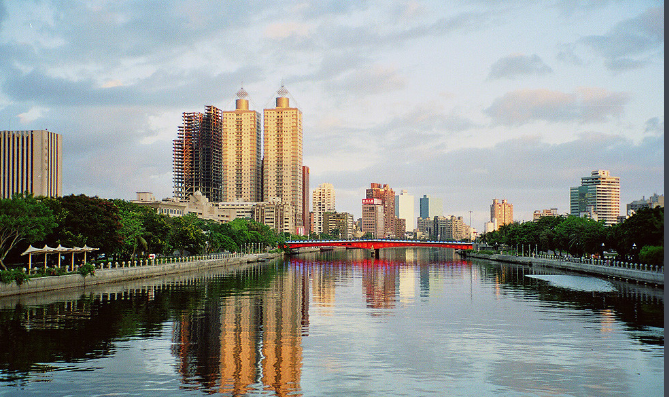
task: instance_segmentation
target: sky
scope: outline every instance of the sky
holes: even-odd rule
[[[133,200],[138,191],[152,191],[158,199],[172,196],[172,147],[183,112],[203,111],[208,104],[233,111],[236,92],[242,87],[248,92],[252,110],[272,109],[277,90],[284,84],[292,104],[303,111],[304,164],[310,167],[310,189],[327,182],[335,185],[336,209],[361,217],[361,200],[371,183],[388,184],[397,194],[404,189],[418,201],[424,195],[443,199],[445,215],[461,216],[480,231],[490,218],[491,199],[507,199],[514,207],[514,220],[530,220],[534,210],[557,208],[559,213],[569,213],[569,189],[594,170],[603,169],[620,178],[622,214],[628,202],[664,192],[664,5],[661,1],[568,0],[300,1],[267,2],[263,1],[0,1],[0,130],[46,129],[63,135],[63,193]]]

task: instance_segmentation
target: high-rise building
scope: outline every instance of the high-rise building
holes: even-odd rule
[[[332,236],[336,236],[342,239],[351,239],[355,230],[352,214],[344,212],[325,212],[323,215],[323,227],[324,233]]]
[[[324,214],[327,212],[335,212],[335,193],[333,185],[329,183],[320,184],[313,192],[312,197],[314,220],[314,233],[320,234],[325,232],[324,223]]]
[[[462,216],[457,217],[452,215],[450,216],[438,216],[434,218],[433,232],[434,234],[433,238],[442,241],[458,241],[468,239],[470,235],[470,226],[465,224]]]
[[[182,117],[183,125],[179,126],[177,138],[173,142],[173,166],[174,196],[180,200],[186,200],[198,190],[211,202],[222,202],[222,130],[221,111],[213,106],[205,106],[205,113],[193,112],[184,112]]]
[[[304,228],[303,233],[297,233],[308,236],[312,231],[311,224],[312,226],[311,216],[309,208],[310,198],[309,199],[310,187],[310,174],[308,166],[302,166],[302,188],[303,204],[302,214],[303,224]]]
[[[494,199],[490,207],[491,222],[496,218],[497,227],[513,223],[513,205],[507,202],[507,200],[502,200],[501,203],[498,199]]]
[[[620,184],[619,177],[612,177],[608,170],[593,170],[591,176],[581,177],[581,186],[570,188],[570,214],[574,216],[586,216],[591,217],[596,220],[604,221],[607,226],[617,223],[620,212]]]
[[[264,109],[264,147],[263,170],[263,200],[267,201],[274,198],[279,198],[284,203],[292,205],[295,210],[295,228],[304,227],[303,210],[303,142],[302,113],[299,109],[289,106],[288,92],[283,85],[277,92],[276,107],[272,109]]]
[[[362,220],[361,231],[364,233],[370,233],[373,238],[380,238],[384,237],[385,213],[382,199],[378,198],[367,198],[362,200]]]
[[[380,199],[383,207],[384,217],[384,221],[383,234],[375,237],[393,237],[395,232],[394,226],[395,214],[395,196],[394,192],[387,184],[371,183],[370,188],[366,189],[366,198],[368,199],[373,198]]]
[[[420,218],[426,219],[428,218],[432,219],[436,216],[443,216],[443,201],[441,198],[431,197],[429,195],[425,195],[419,200],[420,210]]]
[[[237,93],[236,110],[222,112],[222,201],[229,202],[237,201],[258,202],[262,201],[261,136],[261,117],[259,112],[249,109],[248,93],[242,88]]]
[[[402,190],[400,194],[395,196],[395,210],[396,218],[405,220],[405,230],[408,229],[412,232],[415,228],[416,221],[414,213],[414,195],[409,195],[407,190]],[[396,237],[402,237],[401,235]]]
[[[16,193],[30,193],[36,196],[56,197],[62,195],[62,135],[45,130],[25,130],[23,131],[0,131],[0,198],[9,198]]]
[[[655,193],[646,200],[644,195],[641,200],[636,200],[626,205],[627,215],[630,216],[642,208],[649,208],[664,207],[664,196]]]
[[[294,211],[294,207],[288,203],[284,203],[277,197],[266,202],[257,203],[253,208],[253,220],[268,226],[276,231],[280,233],[294,233],[295,227],[294,223],[295,219]]]

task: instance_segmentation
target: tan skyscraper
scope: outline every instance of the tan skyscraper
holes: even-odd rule
[[[25,131],[0,131],[0,198],[9,198],[15,193],[22,193],[29,192],[36,196],[45,196],[49,197],[62,196],[62,135],[44,130],[27,130]]]
[[[500,204],[499,199],[493,199],[490,209],[491,217],[491,222],[496,222],[497,228],[504,225],[508,224],[513,223],[513,205],[507,202],[507,200],[502,200]]]
[[[261,126],[260,113],[249,109],[248,93],[242,88],[237,92],[236,107],[235,111],[222,111],[222,130],[223,184],[223,201],[230,202],[238,200],[250,202],[262,202],[261,137]]]
[[[335,191],[333,185],[329,183],[322,183],[313,192],[312,198],[314,218],[314,224],[315,230],[312,232],[320,234],[324,232],[324,214],[327,212],[335,212]]]
[[[366,199],[375,198],[381,199],[384,213],[384,222],[383,234],[376,237],[394,237],[395,230],[394,223],[396,217],[395,210],[395,195],[393,190],[387,184],[371,183],[370,188],[366,189]]]
[[[607,226],[617,223],[617,219],[620,214],[620,182],[619,177],[611,176],[608,170],[593,170],[591,176],[581,177],[581,186],[570,188],[570,214],[574,216],[588,216],[600,221],[604,221]]]
[[[296,229],[304,228],[303,221],[303,145],[302,112],[298,109],[289,106],[288,92],[283,85],[277,92],[276,108],[270,109],[264,109],[264,148],[263,171],[263,200],[267,201],[273,198],[280,198],[282,202],[291,204],[295,210],[295,223]]]

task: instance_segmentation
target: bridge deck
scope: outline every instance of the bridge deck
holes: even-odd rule
[[[283,244],[285,248],[324,247],[345,247],[350,248],[373,249],[411,247],[423,247],[448,248],[466,250],[471,250],[473,247],[472,243],[457,242],[437,241],[398,240],[392,240],[375,239],[371,240],[309,240],[287,241]]]

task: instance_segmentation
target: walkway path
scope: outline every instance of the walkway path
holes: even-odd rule
[[[585,259],[586,263],[563,260],[535,257],[529,257],[509,255],[495,254],[490,255],[480,254],[474,251],[468,251],[460,254],[468,258],[473,258],[489,260],[498,262],[513,263],[533,266],[537,265],[559,269],[626,280],[635,281],[640,283],[653,284],[664,287],[664,274],[663,267],[654,267],[647,265],[618,262],[611,262],[607,263],[593,259]]]

